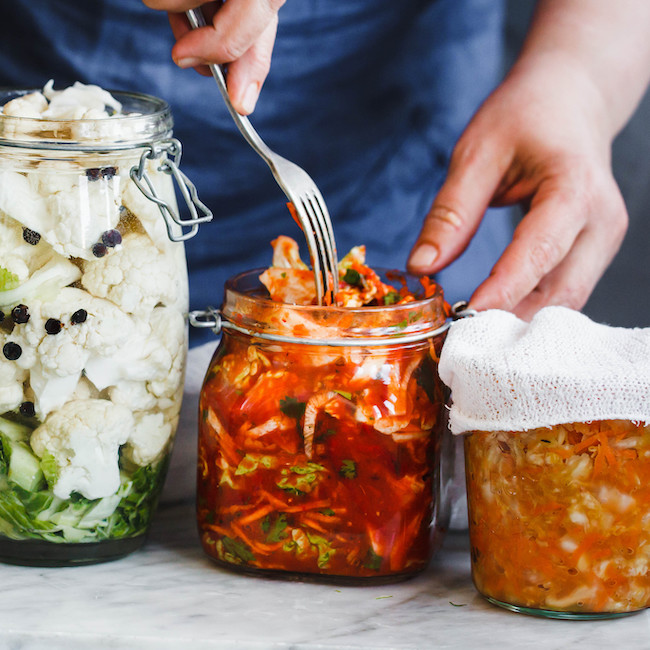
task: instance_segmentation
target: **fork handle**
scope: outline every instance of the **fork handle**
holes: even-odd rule
[[[246,116],[239,114],[233,106],[229,97],[226,81],[225,66],[211,63],[208,66],[216,82],[223,99],[230,114],[243,136],[250,145],[265,161],[273,170],[274,168],[270,150],[258,134]],[[185,11],[191,26],[193,30],[207,25],[201,8],[196,8]]]

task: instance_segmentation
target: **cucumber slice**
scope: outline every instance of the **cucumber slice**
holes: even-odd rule
[[[28,492],[33,492],[39,489],[44,480],[43,472],[40,467],[40,461],[30,450],[26,444],[22,442],[10,442],[10,447],[8,479],[21,487]],[[4,434],[2,442],[6,452],[8,439]]]
[[[4,418],[0,418],[0,434],[3,434],[13,441],[27,441],[32,433],[32,428],[19,424]]]

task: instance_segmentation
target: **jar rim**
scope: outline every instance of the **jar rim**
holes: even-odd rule
[[[171,136],[173,125],[173,119],[170,106],[165,100],[148,94],[128,91],[109,90],[110,94],[128,111],[124,114],[92,119],[85,118],[77,120],[12,116],[0,113],[0,145],[5,146],[35,149],[51,149],[81,151],[105,151],[127,149]],[[0,106],[13,99],[35,92],[41,92],[40,88],[13,88],[0,90]]]
[[[407,340],[418,341],[437,335],[444,327],[448,314],[442,288],[438,285],[432,296],[406,303],[382,306],[346,307],[311,305],[292,305],[271,300],[259,279],[259,275],[266,269],[260,268],[239,273],[225,282],[225,299],[221,314],[240,331],[246,331],[261,338],[272,338],[300,343],[313,338],[327,345],[343,340],[354,346],[355,341],[372,339],[378,343],[390,344]],[[378,268],[376,272],[383,278],[388,274],[397,274],[408,282],[420,280],[408,273]]]

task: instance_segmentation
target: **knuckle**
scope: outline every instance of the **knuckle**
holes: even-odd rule
[[[542,236],[538,238],[530,249],[528,255],[528,262],[533,273],[537,278],[541,278],[548,274],[558,263],[562,257],[563,252],[559,243],[553,238],[546,236]]]
[[[253,48],[251,54],[250,65],[254,70],[256,75],[264,79],[269,72],[271,65],[271,58],[270,53]]]
[[[575,279],[573,282],[562,287],[552,299],[553,304],[564,306],[576,310],[580,310],[586,303],[591,291],[591,286],[586,282],[581,282]]]
[[[461,230],[465,222],[459,213],[459,211],[447,206],[439,205],[433,207],[429,215],[430,223],[435,226],[456,231]]]
[[[472,138],[461,137],[457,143],[453,151],[450,163],[454,166],[461,168],[473,166],[486,159],[486,148],[482,141]]]
[[[225,62],[233,62],[240,58],[245,53],[247,49],[243,43],[232,37],[223,39],[219,46],[220,53],[219,54],[221,59]]]

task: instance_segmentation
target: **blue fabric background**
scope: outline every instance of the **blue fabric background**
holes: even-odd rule
[[[265,141],[279,153],[305,167],[317,182],[329,205],[341,256],[353,245],[366,243],[370,265],[402,268],[429,206],[442,181],[452,147],[472,114],[500,77],[503,9],[501,0],[290,0],[280,11],[280,23],[271,71],[252,120]],[[148,9],[137,0],[77,0],[65,2],[0,0],[0,86],[40,87],[52,77],[58,89],[78,80],[114,89],[135,90],[159,96],[170,102],[175,119],[175,135],[185,144],[182,166],[216,216],[187,245],[193,309],[221,303],[223,282],[233,273],[269,264],[271,252],[269,242],[280,233],[302,238],[285,208],[285,199],[264,163],[247,146],[226,112],[213,80],[177,68],[169,57],[173,39],[165,14]],[[466,254],[439,276],[450,302],[467,297],[488,272],[509,238],[511,227],[508,212],[491,210]]]

